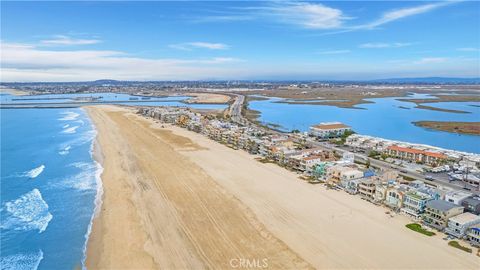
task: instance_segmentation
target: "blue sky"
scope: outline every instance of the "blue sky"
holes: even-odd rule
[[[480,3],[476,1],[406,1],[398,2],[376,1],[365,2],[335,1],[317,2],[283,1],[265,2],[255,1],[171,2],[167,1],[137,2],[9,2],[1,1],[1,81],[75,81],[104,79],[139,80],[253,79],[309,79],[313,80],[440,76],[457,77],[480,77]]]

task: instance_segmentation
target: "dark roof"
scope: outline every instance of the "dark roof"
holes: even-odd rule
[[[463,207],[453,203],[442,200],[430,200],[432,201],[428,201],[426,205],[427,207],[439,210],[443,212],[447,211],[454,208],[460,207],[464,208]]]
[[[467,198],[462,201],[462,205],[464,204],[473,206],[474,207],[478,207],[476,206],[480,205],[480,197],[478,196],[471,196]]]

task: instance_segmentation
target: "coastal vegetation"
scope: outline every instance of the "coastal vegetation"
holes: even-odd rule
[[[470,253],[472,252],[472,249],[461,245],[458,241],[450,241],[448,244],[448,245],[464,251]]]
[[[412,123],[417,126],[437,130],[455,133],[475,135],[480,135],[480,122],[460,122],[440,121],[418,121]]]
[[[419,233],[423,234],[427,236],[431,236],[435,235],[435,233],[424,229],[420,224],[416,223],[412,223],[410,224],[404,225],[408,228]]]

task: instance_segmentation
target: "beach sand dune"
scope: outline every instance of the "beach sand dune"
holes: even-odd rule
[[[103,178],[105,193],[101,215],[95,222],[88,249],[87,264],[90,268],[164,268],[172,269],[231,268],[230,260],[242,258],[255,260],[267,258],[270,269],[293,269],[314,267],[318,269],[478,269],[480,265],[478,257],[450,247],[440,236],[428,237],[409,230],[403,226],[409,222],[405,216],[391,217],[385,214],[387,210],[340,191],[327,190],[322,186],[308,184],[298,179],[298,175],[272,164],[265,164],[255,161],[254,157],[243,151],[230,149],[203,136],[174,126],[162,125],[133,114],[126,109],[107,106],[88,109],[99,132],[98,139],[105,157]]]
[[[122,268],[151,269],[155,268],[178,269],[199,269],[210,268],[223,269],[237,266],[242,258],[261,265],[267,264],[272,268],[310,268],[309,264],[304,261],[281,241],[274,237],[255,217],[249,209],[214,181],[205,171],[172,148],[169,143],[181,146],[184,151],[200,150],[205,149],[185,138],[174,136],[168,132],[151,129],[149,122],[140,119],[135,115],[109,107],[97,107],[87,109],[98,129],[98,140],[104,157],[102,178],[104,185],[104,199],[100,216],[94,223],[91,239],[88,246],[87,265],[88,269],[107,268]],[[171,141],[162,140],[162,135]]]

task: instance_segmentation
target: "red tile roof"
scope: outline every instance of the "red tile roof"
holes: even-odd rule
[[[442,159],[446,159],[447,157],[447,156],[441,153],[432,152],[416,149],[411,148],[401,147],[394,145],[393,146],[389,146],[388,149],[401,152],[405,152],[415,154],[422,154],[428,156]]]

